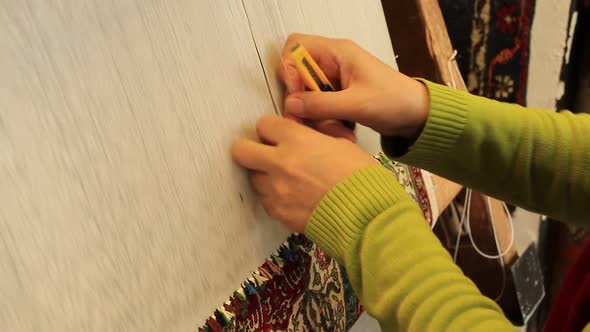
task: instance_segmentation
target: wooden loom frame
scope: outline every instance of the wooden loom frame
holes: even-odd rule
[[[457,89],[468,91],[461,75],[458,66],[453,57],[454,49],[451,44],[445,22],[437,0],[381,0],[386,18],[391,39],[397,56],[397,63],[401,72],[412,77],[422,77],[438,83],[448,85],[453,81]],[[441,214],[462,190],[461,186],[436,175],[433,180],[437,190],[437,204]],[[510,230],[507,223],[507,219],[500,201],[492,200],[492,212],[495,218],[495,225],[498,232],[498,239],[501,248],[506,248],[510,241]],[[516,249],[514,245],[504,257],[504,264],[511,264],[517,257]]]

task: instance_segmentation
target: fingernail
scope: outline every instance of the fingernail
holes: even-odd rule
[[[285,109],[286,113],[292,114],[298,116],[302,116],[304,111],[304,106],[303,101],[302,99],[297,97],[298,96],[289,96],[286,100],[285,105]]]

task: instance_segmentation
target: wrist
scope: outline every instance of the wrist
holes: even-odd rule
[[[404,81],[397,82],[391,85],[386,102],[387,108],[384,115],[387,118],[388,128],[380,133],[385,136],[399,137],[405,140],[416,140],[422,132],[426,124],[430,109],[430,97],[428,89],[426,85],[419,81],[406,76]]]
[[[420,81],[413,79],[411,79],[410,87],[406,87],[402,97],[407,101],[401,105],[398,104],[396,107],[404,107],[403,118],[400,120],[404,122],[404,126],[393,135],[408,140],[415,141],[421,134],[426,124],[430,109],[430,99],[428,87]]]
[[[428,88],[422,81],[416,81],[415,107],[412,112],[415,118],[415,124],[411,130],[406,137],[407,138],[415,140],[419,137],[423,130],[426,124],[429,115],[430,109],[430,96]]]
[[[407,153],[409,149],[418,139],[424,130],[430,113],[430,94],[427,86],[422,81],[412,80],[413,86],[408,90],[413,92],[407,94],[412,97],[408,102],[404,118],[407,122],[406,127],[398,129],[392,134],[382,133],[381,143],[383,148],[391,157],[398,157]]]
[[[462,134],[466,125],[469,100],[474,97],[465,92],[455,90],[443,85],[436,84],[425,80],[419,79],[428,90],[429,98],[429,109],[426,123],[417,139],[413,139],[409,144],[405,138],[387,136],[383,135],[381,141],[383,150],[391,157],[404,163],[427,169],[447,158],[455,148],[459,138]]]

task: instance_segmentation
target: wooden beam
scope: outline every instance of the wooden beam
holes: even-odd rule
[[[382,0],[382,3],[394,49],[396,53],[398,66],[401,72],[412,77],[421,77],[442,84],[453,86],[460,90],[467,91],[466,87],[457,64],[453,59],[454,48],[451,43],[443,16],[437,0],[414,0],[410,1],[388,0]],[[445,210],[463,187],[443,178],[436,176],[433,181],[437,187],[437,203],[440,211]],[[507,226],[507,217],[502,208],[502,203],[496,200],[492,200],[492,209],[500,246],[505,249],[510,241],[510,232]],[[504,262],[508,264],[518,255],[514,246],[504,258]]]

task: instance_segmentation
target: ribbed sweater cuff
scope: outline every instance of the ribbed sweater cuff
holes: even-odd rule
[[[399,146],[400,141],[396,138],[392,137],[382,137],[382,146],[386,154],[404,163],[415,165],[424,168],[434,163],[439,163],[456,147],[458,139],[462,134],[467,123],[468,105],[473,96],[468,93],[452,89],[448,87],[430,82],[422,79],[417,79],[428,87],[430,98],[430,110],[428,118],[422,133],[413,145],[407,148],[407,153],[400,155],[395,153],[400,150]]]
[[[367,224],[388,208],[403,200],[411,200],[403,190],[394,175],[381,166],[375,165],[358,170],[337,185],[326,194],[313,212],[304,233],[331,256],[341,263],[346,254],[359,240]]]

